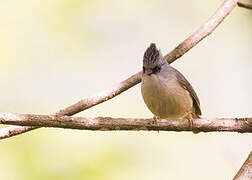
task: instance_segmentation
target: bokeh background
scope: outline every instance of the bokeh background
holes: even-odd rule
[[[151,42],[155,42],[165,55],[198,28],[203,22],[207,20],[220,5],[222,0],[203,1],[131,0],[0,0],[0,101],[1,112],[49,114],[75,103],[81,99],[107,89],[142,69],[142,57],[145,50]],[[18,180],[37,179],[45,180],[88,179],[92,180],[141,179],[149,180],[158,179],[200,179],[209,180],[216,179],[229,180],[234,176],[252,149],[252,134],[224,133],[202,133],[195,135],[189,132],[133,132],[121,131],[111,132],[71,130],[48,128],[42,128],[25,134],[0,141],[0,179]],[[237,7],[213,33],[172,65],[182,72],[192,84],[201,101],[203,117],[251,117],[252,87],[251,83],[252,73],[252,11]],[[93,117],[99,116],[148,118],[152,116],[142,100],[139,84],[111,100],[80,113],[76,116]]]

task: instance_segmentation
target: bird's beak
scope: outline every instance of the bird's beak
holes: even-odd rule
[[[153,73],[152,69],[151,69],[147,71],[147,75],[151,75]]]

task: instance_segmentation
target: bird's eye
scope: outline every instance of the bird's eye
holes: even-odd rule
[[[145,67],[143,67],[143,73],[145,73]]]
[[[158,72],[160,72],[161,68],[162,67],[157,66],[153,68],[152,69],[152,70],[154,74]]]

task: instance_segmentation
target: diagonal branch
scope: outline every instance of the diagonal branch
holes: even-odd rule
[[[237,4],[237,0],[225,0],[223,3],[210,19],[201,26],[197,31],[178,46],[172,51],[166,55],[166,58],[169,63],[171,63],[188,51],[204,38],[216,29],[216,28],[232,10]],[[84,99],[73,105],[56,113],[56,115],[62,116],[65,115],[72,115],[91,107],[110,99],[116,96],[137,84],[141,81],[141,72],[138,73],[123,81],[109,90],[103,92],[95,96],[88,98]],[[0,129],[0,139],[2,139],[16,135],[38,128],[39,127],[18,127],[14,126],[12,127],[4,128]]]
[[[251,180],[252,178],[252,151],[251,151],[248,157],[247,158],[247,159],[242,166],[236,175],[233,180]]]
[[[73,129],[92,130],[104,130],[108,131],[115,130],[145,130],[168,131],[188,131],[201,132],[224,131],[233,132],[248,133],[252,133],[252,118],[232,118],[210,119],[193,119],[193,128],[191,129],[188,123],[188,119],[176,119],[172,120],[162,119],[155,121],[152,119],[113,118],[109,117],[86,118],[82,117],[59,116],[55,115],[40,115],[28,114],[6,113],[0,113],[0,124],[6,124],[28,126],[52,127]]]
[[[240,7],[247,8],[248,9],[252,9],[252,4],[241,2],[237,2],[237,5]]]

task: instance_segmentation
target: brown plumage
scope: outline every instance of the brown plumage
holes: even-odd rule
[[[170,66],[164,58],[161,53],[156,47],[156,46],[153,42],[149,47],[144,54],[143,61],[143,75],[141,89],[143,98],[147,106],[150,110],[156,117],[165,118],[185,118],[186,116],[196,118],[197,118],[201,115],[200,102],[194,90],[190,84],[182,74],[174,68]]]

